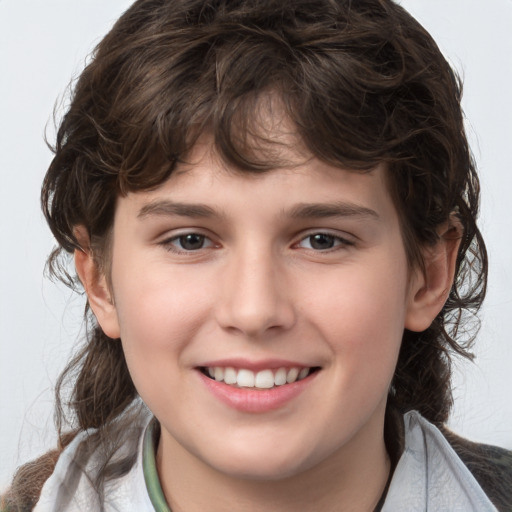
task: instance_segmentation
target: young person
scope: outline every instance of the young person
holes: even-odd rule
[[[292,0],[284,1],[139,0],[125,13],[101,43],[80,78],[58,134],[54,157],[42,189],[43,209],[60,248],[49,259],[57,273],[61,257],[74,253],[77,272],[88,298],[90,328],[85,346],[64,372],[58,387],[72,378],[72,430],[61,429],[60,448],[20,470],[4,503],[9,510],[229,510],[510,510],[512,455],[498,448],[472,444],[457,437],[444,427],[451,407],[450,367],[452,354],[469,355],[469,343],[458,339],[467,312],[477,311],[485,294],[487,263],[485,247],[476,223],[479,185],[463,128],[459,82],[428,33],[393,1]],[[63,425],[62,401],[58,400],[59,426]]]

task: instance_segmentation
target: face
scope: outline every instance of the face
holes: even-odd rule
[[[219,161],[208,143],[201,143],[190,159],[194,164],[180,170],[155,191],[134,193],[119,199],[114,222],[111,279],[115,306],[107,334],[121,337],[129,369],[138,392],[162,425],[161,450],[176,451],[224,474],[253,478],[277,479],[302,472],[324,462],[382,444],[383,414],[404,328],[408,321],[413,295],[397,214],[387,189],[384,167],[363,174],[338,169],[287,148],[286,159],[294,164],[259,175],[238,173]]]

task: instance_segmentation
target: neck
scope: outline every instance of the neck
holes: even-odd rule
[[[163,491],[173,512],[219,512],[232,509],[237,511],[254,512],[271,510],[277,512],[304,512],[314,510],[321,510],[326,512],[373,511],[385,489],[390,471],[390,463],[384,441],[382,419],[379,436],[375,436],[375,430],[371,428],[360,431],[349,443],[314,466],[284,478],[270,480],[242,478],[218,471],[191,454],[172,438],[166,435],[161,438],[157,454],[157,465]]]

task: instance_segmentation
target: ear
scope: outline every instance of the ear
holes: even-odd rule
[[[457,256],[462,234],[462,227],[459,221],[453,216],[448,223],[442,225],[438,231],[440,236],[438,242],[433,246],[428,247],[423,251],[424,269],[416,268],[411,276],[407,310],[405,324],[405,328],[412,331],[420,332],[427,329],[444,306],[450,292],[454,278]]]
[[[77,226],[74,230],[74,234],[81,248],[75,250],[74,255],[75,266],[80,279],[87,295],[89,304],[98,322],[105,334],[111,338],[120,338],[120,331],[116,308],[104,273],[100,271],[91,251],[89,236],[84,226]]]

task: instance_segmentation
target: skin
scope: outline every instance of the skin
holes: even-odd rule
[[[118,199],[113,230],[111,277],[99,276],[90,251],[76,252],[76,263],[95,315],[108,336],[121,338],[130,372],[139,394],[161,423],[162,431],[157,453],[157,467],[164,492],[173,511],[236,510],[249,511],[372,510],[379,498],[389,474],[389,462],[383,439],[384,411],[404,329],[425,330],[442,307],[452,279],[457,243],[444,238],[425,253],[425,273],[408,267],[398,217],[386,185],[386,169],[381,166],[365,174],[334,168],[298,150],[297,142],[279,148],[282,167],[257,176],[237,172],[219,159],[206,136],[189,157],[190,164],[181,168],[165,183],[153,191],[133,193]],[[253,362],[283,359],[320,369],[298,395],[276,410],[254,413],[236,410],[219,400],[207,388],[197,366],[227,358],[240,358]],[[318,216],[302,208],[307,204],[336,206],[338,215]],[[206,206],[212,215],[203,216],[191,211],[177,213],[170,203]],[[204,235],[204,245],[191,251],[183,248],[184,234]],[[313,247],[314,235],[325,234],[322,248]]]

